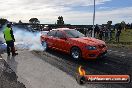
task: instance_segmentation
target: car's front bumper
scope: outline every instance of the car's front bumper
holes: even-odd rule
[[[83,50],[82,55],[83,58],[86,59],[95,59],[106,56],[107,52],[107,47],[106,47],[102,49],[92,50]]]

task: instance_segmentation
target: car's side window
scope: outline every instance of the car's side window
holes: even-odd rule
[[[54,37],[63,38],[64,38],[64,36],[62,32],[61,31],[57,31],[56,36]]]
[[[46,34],[49,36],[53,36],[54,37],[56,33],[56,31],[51,31]]]

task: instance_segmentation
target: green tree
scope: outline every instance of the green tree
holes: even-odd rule
[[[40,21],[36,18],[31,18],[29,21],[29,23],[36,24],[40,24]]]
[[[3,25],[7,22],[7,19],[0,18],[0,24]]]
[[[108,21],[107,24],[107,28],[110,29],[111,29],[111,27],[112,21]]]
[[[22,21],[20,19],[18,23],[20,23],[21,25]]]

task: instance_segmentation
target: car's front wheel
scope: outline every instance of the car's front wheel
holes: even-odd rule
[[[48,49],[48,45],[46,41],[42,41],[43,50],[46,51]]]
[[[71,50],[71,56],[74,60],[78,60],[77,61],[81,59],[81,50],[77,47],[73,47]]]

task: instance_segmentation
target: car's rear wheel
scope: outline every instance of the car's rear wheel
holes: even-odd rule
[[[74,60],[78,60],[77,61],[81,59],[81,50],[77,47],[73,47],[71,50],[71,56]]]
[[[42,41],[43,50],[46,51],[48,49],[48,45],[46,41]]]

